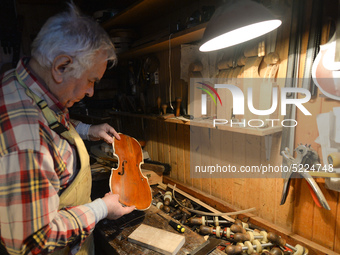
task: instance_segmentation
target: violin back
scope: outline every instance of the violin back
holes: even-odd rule
[[[127,206],[135,205],[137,210],[145,210],[150,207],[152,200],[151,188],[150,188],[147,177],[142,174],[141,166],[144,162],[141,146],[137,140],[129,136],[120,133],[121,140],[114,139],[113,148],[114,146],[114,154],[118,159],[118,166],[116,169],[112,168],[111,175],[109,183],[112,194],[119,194],[119,202]]]

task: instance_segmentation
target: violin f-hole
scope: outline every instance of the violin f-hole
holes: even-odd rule
[[[122,172],[118,172],[119,175],[124,175],[124,166],[127,161],[125,159],[122,163]]]

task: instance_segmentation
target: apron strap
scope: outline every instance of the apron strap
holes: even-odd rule
[[[53,112],[47,105],[46,101],[42,99],[38,96],[31,90],[28,87],[21,79],[16,70],[15,74],[18,80],[19,84],[25,88],[26,90],[26,94],[33,99],[40,109],[41,109],[44,116],[48,123],[50,128],[57,133],[62,136],[66,139],[72,144],[74,144],[74,140],[69,131],[64,125],[60,123]]]

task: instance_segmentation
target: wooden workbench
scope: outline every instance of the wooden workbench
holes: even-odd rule
[[[113,222],[105,220],[97,224],[95,231],[96,250],[96,254],[117,254],[121,255],[136,254],[161,254],[159,253],[130,242],[128,241],[128,237],[141,223],[165,230],[170,232],[179,234],[167,223],[169,222],[157,214],[158,213],[170,220],[172,218],[152,205],[149,209],[144,212],[134,211],[132,216],[136,219],[135,224],[129,220],[121,224],[125,227],[116,226],[118,228],[106,227]],[[181,255],[188,254],[205,242],[205,239],[200,235],[192,231],[186,226],[185,234],[185,243],[177,254]],[[209,254],[217,255],[226,254],[221,251],[216,249]]]

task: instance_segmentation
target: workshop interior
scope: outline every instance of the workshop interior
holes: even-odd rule
[[[71,118],[90,124],[108,123],[121,133],[123,143],[85,142],[90,157],[92,178],[92,201],[110,191],[120,194],[120,202],[125,206],[135,205],[137,210],[116,220],[103,219],[94,229],[96,254],[313,254],[340,254],[340,27],[340,1],[330,0],[73,0],[81,11],[96,20],[109,35],[115,47],[118,61],[114,67],[107,70],[95,89],[93,97],[86,97],[69,109]],[[14,68],[21,57],[30,55],[31,44],[44,22],[50,17],[66,8],[66,1],[52,0],[0,0],[0,74]],[[135,190],[127,190],[126,186],[135,186]]]

